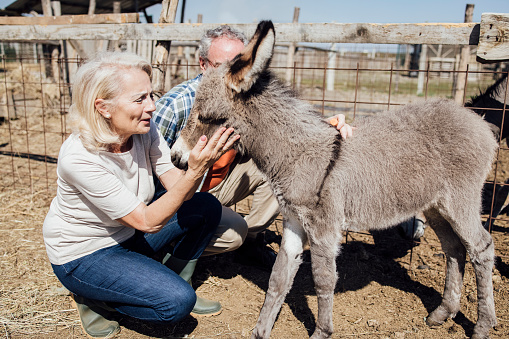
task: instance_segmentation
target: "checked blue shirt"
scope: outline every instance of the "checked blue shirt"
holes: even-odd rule
[[[162,135],[171,148],[180,134],[181,130],[184,128],[189,116],[195,100],[195,95],[197,87],[202,78],[201,74],[193,79],[184,82],[176,86],[160,98],[156,103],[156,110],[153,114],[152,119],[158,127]]]

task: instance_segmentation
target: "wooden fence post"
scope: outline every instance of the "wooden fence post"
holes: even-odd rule
[[[120,41],[118,40],[110,40],[109,42],[108,40],[108,45],[107,50],[112,51],[120,51],[120,47],[119,45]],[[119,1],[113,1],[113,12],[114,14],[118,14],[121,13],[121,2]]]
[[[54,70],[53,63],[53,57],[56,50],[58,53],[58,49],[54,46],[50,45],[45,45],[47,46],[47,50],[46,50],[50,57],[50,62],[46,62],[44,59],[44,54],[43,57],[44,62],[43,63],[46,78],[50,78],[50,79],[54,77],[53,70]],[[49,0],[41,0],[41,4],[44,17],[45,16],[52,16],[52,12],[51,1]]]
[[[296,44],[295,42],[291,42],[288,49],[287,59],[286,68],[287,66],[286,73],[286,83],[289,84],[291,83],[294,64],[294,57],[296,49]],[[294,10],[293,23],[298,23],[300,8],[295,6]]]
[[[417,95],[422,95],[424,94],[423,89],[424,91],[424,80],[426,75],[424,71],[425,71],[427,63],[426,64],[427,54],[427,45],[423,44],[421,50],[419,61],[418,83],[417,86]]]
[[[337,43],[332,43],[330,47],[330,51],[328,53],[328,57],[326,81],[326,87],[327,91],[334,91],[335,78],[336,56]]]
[[[453,85],[453,97],[455,102],[462,104],[464,100],[465,93],[466,71],[468,63],[470,56],[470,48],[467,44],[466,46],[461,46],[460,50],[459,65],[457,71],[460,71],[455,74]],[[472,22],[474,6],[474,4],[466,4],[465,16],[464,23]]]
[[[161,96],[165,93],[165,88],[164,88],[168,57],[171,44],[171,41],[161,40],[157,41],[155,55],[153,62],[153,73],[152,78],[153,90],[156,95]],[[177,10],[178,0],[163,0],[162,5],[162,9],[159,20],[159,23],[174,23]]]
[[[41,4],[44,17],[45,16],[52,16],[52,12],[51,1],[49,0],[41,0]]]
[[[94,0],[89,0],[89,4],[88,15],[93,15],[95,12],[96,5],[96,1]]]

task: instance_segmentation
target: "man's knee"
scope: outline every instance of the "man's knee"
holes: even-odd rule
[[[222,209],[222,215],[215,236],[211,241],[211,242],[202,255],[212,255],[232,251],[240,247],[247,236],[248,228],[247,224],[243,217],[231,209],[223,206]]]
[[[226,207],[223,207],[221,220],[220,221],[220,225],[224,225],[223,226],[225,230],[221,238],[230,244],[230,249],[228,250],[233,250],[241,246],[245,239],[247,235],[248,231],[248,226],[244,218],[230,208]]]

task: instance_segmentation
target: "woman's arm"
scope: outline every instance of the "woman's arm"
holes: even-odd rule
[[[212,137],[208,143],[206,136],[202,136],[193,149],[190,154],[188,164],[188,170],[185,172],[177,169],[173,169],[163,174],[160,178],[165,187],[168,191],[158,199],[148,206],[141,202],[132,212],[121,218],[117,219],[122,224],[142,231],[146,233],[156,233],[162,229],[166,223],[179,209],[183,202],[191,198],[201,182],[203,176],[209,167],[225,152],[230,149],[240,136],[236,135],[228,141],[229,136],[233,133],[233,128],[220,128]]]

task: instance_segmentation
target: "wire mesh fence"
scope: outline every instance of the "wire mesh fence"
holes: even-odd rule
[[[2,71],[0,82],[0,188],[2,192],[28,187],[32,193],[43,190],[52,192],[56,191],[56,165],[61,144],[71,132],[67,122],[67,115],[71,102],[73,73],[81,62],[79,58],[54,58],[34,48],[33,52],[14,56],[6,54],[0,60]],[[453,97],[457,75],[462,72],[455,70],[452,58],[429,58],[425,69],[411,68],[408,62],[409,53],[388,53],[364,52],[346,53],[325,51],[311,48],[299,51],[292,67],[285,66],[286,50],[278,47],[273,60],[272,70],[297,91],[302,98],[311,102],[322,115],[327,117],[340,113],[345,115],[347,122],[354,123],[358,119],[407,103],[433,97]],[[506,190],[509,174],[509,148],[502,143],[492,172],[488,179],[485,203],[489,208],[485,211],[484,220],[488,219],[492,212],[498,192]],[[464,103],[492,84],[507,71],[504,64],[487,67],[472,62],[466,71]],[[167,65],[167,89],[198,74],[201,70],[192,53],[177,53]],[[506,232],[509,219],[505,213],[501,213],[488,221],[491,232]],[[502,211],[506,207],[503,201]]]

